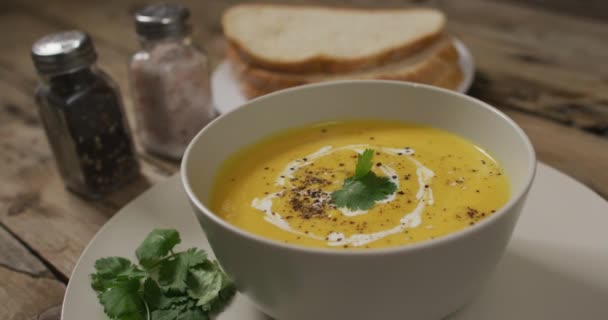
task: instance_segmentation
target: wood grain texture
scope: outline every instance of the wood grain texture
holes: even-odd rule
[[[537,154],[537,158],[559,170],[565,172],[589,187],[601,196],[608,200],[608,190],[607,186],[608,176],[608,142],[605,138],[601,138],[582,131],[555,123],[548,123],[542,118],[515,110],[505,110],[505,113],[519,124],[526,124],[521,126],[530,138]],[[589,150],[599,150],[599,152],[589,152]],[[557,137],[551,140],[550,136]],[[573,167],[573,163],[578,164]]]
[[[64,283],[56,279],[53,274],[36,256],[0,224],[0,280],[0,302],[0,319],[12,320],[31,319],[38,319],[39,315],[47,315],[46,319],[51,320],[60,319],[55,315],[60,305],[64,289]]]
[[[27,248],[22,245],[17,239],[4,228],[0,225],[0,267],[37,277],[44,276],[50,276],[48,269],[43,264],[43,263],[30,253]]]
[[[0,47],[0,181],[0,286],[0,319],[58,319],[64,284],[84,247],[97,231],[118,209],[152,185],[177,171],[177,164],[148,155],[138,146],[143,178],[103,201],[88,202],[66,191],[58,175],[39,120],[32,94],[38,81],[29,56],[30,45],[41,36],[58,30],[83,29],[91,33],[100,56],[99,63],[121,87],[130,124],[134,125],[127,80],[127,60],[138,47],[131,16],[144,2],[137,0],[61,0],[42,2],[35,0],[9,0],[0,2],[0,32],[5,46]],[[542,0],[382,0],[297,0],[290,3],[310,3],[342,6],[381,7],[425,6],[436,7],[448,13],[448,30],[463,40],[473,53],[477,67],[476,79],[470,94],[501,109],[514,119],[530,136],[540,160],[576,178],[608,199],[608,68],[604,68],[608,59],[608,26],[606,1]],[[191,8],[196,40],[206,48],[214,66],[223,59],[224,43],[220,22],[221,14],[227,7],[244,1],[185,0],[180,2]]]
[[[56,280],[45,278],[38,278],[22,273],[0,267],[0,278],[2,281],[0,288],[0,319],[13,320],[37,319],[39,315],[61,304],[65,287],[63,284]]]
[[[605,21],[608,20],[608,2],[604,0],[586,0],[582,1],[562,0],[498,0],[505,2],[529,7],[531,6],[538,10],[549,10],[560,14],[580,16],[580,17],[597,19],[601,21]]]

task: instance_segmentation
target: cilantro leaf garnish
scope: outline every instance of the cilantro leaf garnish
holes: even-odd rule
[[[355,175],[346,179],[345,180],[341,189],[335,191],[331,194],[333,203],[338,207],[344,207],[354,211],[359,210],[368,210],[372,208],[376,201],[380,201],[386,199],[397,190],[397,186],[387,177],[381,177],[376,175],[371,169],[373,165],[372,159],[375,151],[371,149],[366,149],[363,153],[359,154],[355,171]]]
[[[138,292],[140,287],[140,281],[137,279],[127,279],[123,281],[117,281],[99,295],[99,301],[103,304],[105,313],[112,318],[118,318],[126,317],[129,319],[146,319],[146,315],[144,301],[140,296]]]
[[[217,262],[211,262],[207,261],[203,267],[195,272],[191,272],[187,281],[189,289],[188,294],[193,298],[197,299],[197,305],[204,310],[212,312],[218,312],[224,307],[225,303],[235,292],[235,288],[233,283],[221,269]]]
[[[98,259],[95,264],[96,273],[91,275],[92,287],[97,291],[102,292],[111,287],[114,283],[134,279],[138,280],[143,278],[147,275],[134,265],[127,259],[119,257],[109,257],[107,258]]]
[[[175,292],[183,292],[187,289],[186,280],[188,273],[191,268],[201,265],[206,261],[206,255],[203,251],[192,248],[177,254],[173,257],[162,261],[159,265],[159,284],[168,291]]]
[[[146,269],[151,267],[159,261],[163,257],[167,255],[175,246],[181,242],[179,235],[176,230],[164,229],[155,229],[148,235],[144,241],[136,250],[136,255],[141,265]]]
[[[188,279],[188,283],[190,288],[187,293],[193,298],[197,299],[197,305],[202,306],[208,305],[218,294],[222,285],[222,278],[220,274],[216,272],[211,272],[204,270],[197,270],[190,273]]]
[[[181,252],[173,252],[174,246],[180,242],[179,234],[174,230],[153,230],[138,248],[136,254],[142,266],[134,265],[127,258],[113,257],[98,259],[95,264],[95,273],[91,274],[91,284],[104,308],[104,312],[113,320],[205,320],[210,319],[211,314],[219,312],[229,302],[236,292],[235,286],[215,261],[208,260],[205,252],[194,248]]]
[[[363,153],[358,155],[358,160],[356,166],[354,179],[360,179],[366,175],[370,172],[373,165],[372,159],[374,154],[374,150],[370,149],[366,149]]]

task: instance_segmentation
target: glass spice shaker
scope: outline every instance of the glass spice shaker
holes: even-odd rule
[[[141,44],[141,50],[133,55],[130,64],[130,76],[132,93],[136,110],[136,117],[138,125],[137,134],[146,150],[153,154],[174,159],[180,159],[190,140],[209,122],[216,116],[211,100],[208,60],[206,54],[193,45],[190,37],[191,28],[187,21],[190,12],[186,7],[176,4],[154,4],[146,7],[136,13],[135,18],[136,31]]]
[[[78,194],[91,198],[98,198],[116,189],[139,175],[139,169],[129,129],[124,114],[120,96],[117,88],[108,76],[94,65],[97,57],[92,41],[86,33],[79,31],[67,31],[46,36],[38,40],[32,47],[32,58],[42,82],[37,89],[36,96],[39,107],[39,113],[60,173],[68,189]]]

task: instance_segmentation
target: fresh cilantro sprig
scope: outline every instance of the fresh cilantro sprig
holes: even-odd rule
[[[174,247],[181,242],[178,231],[168,229],[154,229],[136,250],[139,265],[134,264],[126,258],[118,257],[99,258],[95,264],[95,273],[91,274],[91,285],[96,292],[105,312],[111,320],[208,320],[211,314],[219,312],[231,299],[236,291],[233,283],[221,269],[217,262],[210,261],[204,251],[194,248],[179,252],[173,252]]]
[[[355,171],[355,175],[346,179],[345,180],[341,189],[335,191],[331,194],[333,203],[338,207],[346,208],[353,211],[362,210],[368,210],[372,208],[376,201],[380,201],[386,199],[397,190],[397,186],[387,177],[382,177],[378,176],[372,171],[374,150],[370,149],[366,149],[363,153],[359,153]]]

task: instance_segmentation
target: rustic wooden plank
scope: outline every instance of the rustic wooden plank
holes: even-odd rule
[[[520,110],[529,113],[539,115],[539,110],[542,111],[542,117],[547,118],[566,125],[573,126],[598,135],[608,136],[608,100],[590,95],[585,95],[578,91],[533,82],[526,78],[515,75],[508,75],[496,72],[490,75],[480,71],[470,93],[473,96],[490,103],[504,110],[511,109]],[[547,122],[547,127],[553,124]],[[545,126],[543,121],[540,126]]]
[[[3,182],[0,186],[0,222],[8,228],[54,266],[67,278],[83,248],[96,232],[114,212],[115,208],[101,204],[91,204],[67,192],[58,176],[45,143],[32,144],[24,149],[22,141],[43,141],[42,133],[37,130],[24,130],[16,120],[15,123],[0,127],[0,136],[13,138],[2,141],[2,154],[13,161],[3,166],[0,175]]]
[[[467,0],[465,1],[440,1],[438,7],[447,12],[449,22],[454,22],[453,27],[465,34],[472,34],[487,40],[527,49],[530,56],[540,55],[539,59],[546,59],[548,63],[555,62],[555,67],[571,69],[576,73],[591,73],[590,76],[608,75],[608,70],[596,67],[607,55],[608,42],[598,40],[605,39],[608,35],[608,24],[576,17],[556,14],[545,10],[540,10],[528,7],[516,6],[507,3],[481,0]]]
[[[497,0],[514,4],[518,4],[524,6],[530,6],[534,7],[538,10],[550,10],[563,15],[574,15],[586,18],[590,18],[597,19],[601,21],[605,21],[608,20],[608,2],[604,0],[586,0],[582,1],[572,0],[549,0],[551,1],[543,0]]]
[[[61,318],[61,311],[62,307],[61,305],[57,305],[57,306],[52,307],[39,314],[36,318],[31,320],[60,320]]]
[[[608,25],[500,3],[475,0],[469,0],[457,3],[444,1],[441,6],[450,14],[450,26],[465,42],[471,49],[475,58],[481,78],[476,81],[479,97],[492,102],[507,100],[501,107],[518,109],[581,128],[600,135],[608,135],[608,69],[599,67],[608,57],[608,43],[598,40],[608,38]]]
[[[34,256],[13,236],[5,229],[0,226],[0,266],[17,272],[23,273],[38,277],[44,276],[45,277],[52,277],[49,271],[40,260],[39,260]]]
[[[60,305],[64,290],[64,284],[53,276],[52,272],[46,268],[44,264],[0,224],[0,280],[0,302],[0,319],[12,320],[31,319],[39,319],[43,316],[49,320],[59,320],[56,311]]]
[[[0,319],[13,320],[38,319],[38,316],[61,305],[65,288],[64,284],[54,279],[34,277],[28,274],[15,271],[2,267],[0,267],[0,299],[2,303],[0,307]]]
[[[506,114],[518,123],[531,139],[537,153],[538,159],[571,176],[589,187],[601,196],[608,200],[608,144],[607,140],[573,128],[555,123],[549,123],[539,117],[514,110],[505,110]]]

